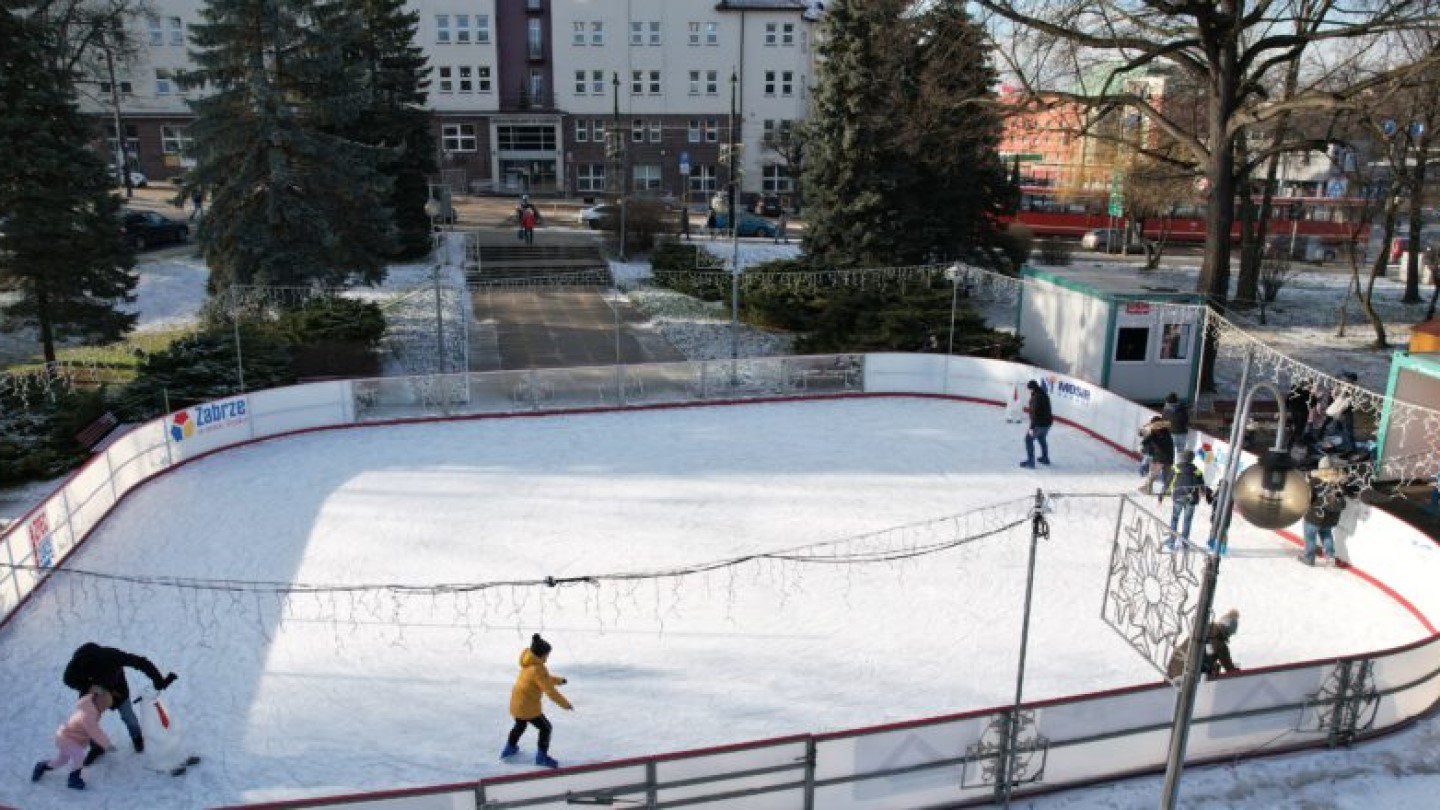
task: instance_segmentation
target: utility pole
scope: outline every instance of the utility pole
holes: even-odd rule
[[[120,95],[116,75],[112,43],[108,39],[102,40],[106,62],[109,82],[116,143],[115,152],[115,164],[119,182],[124,187],[127,199],[132,199],[134,194],[133,183],[125,157],[124,136],[121,117]]]
[[[614,179],[612,186],[619,194],[620,221],[619,236],[619,252],[621,261],[626,261],[627,245],[626,223],[627,213],[627,180],[625,176],[624,142],[619,117],[619,98],[620,82],[617,72],[612,72],[613,105],[612,114],[612,131],[613,137],[611,163]]]
[[[732,279],[731,292],[731,332],[732,384],[736,377],[736,365],[738,361],[738,317],[739,279],[740,271],[738,259],[737,179],[738,175],[737,163],[739,156],[736,145],[737,123],[737,101],[738,79],[736,72],[732,69],[728,143],[729,156],[728,169],[729,173],[728,200],[729,223],[731,230],[732,249],[731,270]]]

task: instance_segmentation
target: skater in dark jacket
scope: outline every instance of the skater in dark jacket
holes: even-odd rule
[[[144,751],[144,742],[141,728],[130,701],[130,692],[123,669],[128,668],[137,670],[149,677],[157,691],[164,690],[178,678],[174,672],[162,676],[158,669],[149,659],[114,648],[104,647],[92,642],[84,644],[75,651],[64,672],[63,682],[83,695],[89,693],[92,686],[101,686],[114,697],[114,709],[118,711],[130,735],[136,754]],[[85,760],[86,766],[105,753],[104,747],[92,744]]]
[[[1167,494],[1172,498],[1171,536],[1166,542],[1166,547],[1173,549],[1181,539],[1188,540],[1190,533],[1195,509],[1205,490],[1204,476],[1194,463],[1195,455],[1194,451],[1186,450],[1181,452],[1179,459],[1172,469]]]
[[[1179,400],[1177,393],[1172,392],[1167,395],[1162,410],[1162,417],[1167,421],[1172,438],[1177,446],[1182,446],[1189,429],[1190,413],[1187,404]]]
[[[518,753],[518,745],[527,725],[534,725],[539,732],[538,751],[534,761],[536,765],[554,768],[559,764],[547,754],[553,727],[542,711],[541,696],[545,695],[563,709],[572,711],[573,705],[554,687],[567,683],[566,678],[550,676],[545,663],[553,647],[538,634],[533,634],[530,647],[522,651],[519,661],[521,671],[512,690],[510,709],[514,722],[500,759],[507,759]]]
[[[1331,560],[1339,567],[1345,567],[1336,555],[1332,530],[1339,524],[1346,505],[1346,499],[1343,489],[1344,473],[1333,456],[1326,455],[1321,461],[1319,468],[1311,473],[1311,501],[1303,520],[1303,533],[1305,548],[1299,557],[1300,561],[1308,565],[1314,565],[1317,553],[1322,544],[1325,556]]]
[[[1142,492],[1151,493],[1154,480],[1162,480],[1162,487],[1160,491],[1164,493],[1164,485],[1168,483],[1168,472],[1175,459],[1175,445],[1167,423],[1163,417],[1157,416],[1141,429],[1141,445],[1143,454],[1151,460],[1150,472],[1138,489]]]
[[[1053,423],[1051,404],[1048,394],[1040,384],[1034,380],[1029,380],[1026,385],[1030,392],[1029,407],[1029,428],[1025,437],[1026,461],[1020,463],[1021,467],[1034,468],[1037,461],[1033,447],[1038,443],[1040,450],[1039,464],[1049,465],[1047,434]]]

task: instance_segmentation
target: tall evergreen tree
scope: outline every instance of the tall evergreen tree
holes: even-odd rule
[[[345,0],[339,6],[358,21],[357,35],[346,47],[347,55],[358,71],[365,98],[361,112],[338,133],[355,141],[387,148],[379,170],[394,181],[388,200],[397,233],[399,258],[414,258],[431,250],[431,221],[423,208],[428,200],[428,178],[437,170],[436,145],[431,133],[425,95],[430,70],[422,49],[414,43],[419,21],[419,12],[406,11],[406,0]]]
[[[28,3],[8,3],[0,7],[0,153],[5,157],[0,163],[0,285],[18,291],[19,299],[1,308],[8,327],[31,326],[38,330],[45,361],[54,362],[56,341],[77,336],[105,340],[115,340],[132,326],[136,316],[116,311],[116,304],[133,301],[135,259],[119,233],[119,199],[111,194],[106,164],[88,147],[93,133],[75,106],[73,76],[52,66],[61,35]]]
[[[311,0],[210,0],[202,10],[203,23],[192,26],[193,58],[199,69],[186,82],[206,84],[213,93],[191,104],[198,118],[191,128],[196,165],[187,179],[186,190],[199,187],[211,194],[211,203],[198,235],[211,271],[211,291],[242,283],[281,286],[339,283],[353,277],[371,284],[383,277],[385,259],[394,252],[393,224],[386,202],[392,183],[378,170],[383,151],[336,134],[360,116],[367,98],[344,48],[355,37],[353,17]]]
[[[995,80],[983,35],[958,0],[936,0],[914,14],[907,0],[839,0],[828,7],[805,165],[805,185],[809,202],[808,252],[824,264],[837,266],[915,263],[954,258],[992,262],[1001,241],[997,217],[1013,207],[1016,195],[996,151],[1002,129],[991,89]]]

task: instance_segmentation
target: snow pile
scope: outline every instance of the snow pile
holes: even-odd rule
[[[209,277],[209,269],[197,255],[190,258],[175,258],[139,262],[136,267],[139,279],[135,292],[136,299],[133,303],[122,306],[120,310],[138,315],[135,331],[139,332],[181,329],[195,325],[206,298],[206,287]]]

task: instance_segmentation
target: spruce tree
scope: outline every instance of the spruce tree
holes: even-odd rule
[[[345,55],[345,45],[355,37],[353,17],[309,0],[210,0],[201,12],[204,22],[190,27],[197,72],[186,79],[189,84],[204,84],[211,94],[191,104],[198,118],[191,128],[196,164],[187,178],[186,189],[201,188],[212,197],[198,236],[211,272],[212,292],[232,285],[302,286],[340,283],[352,278],[372,284],[383,277],[385,261],[394,251],[393,224],[386,203],[392,185],[379,169],[383,151],[339,135],[362,111],[366,96],[356,71]]]
[[[358,21],[357,35],[346,47],[347,55],[357,70],[365,96],[361,112],[338,133],[355,141],[386,148],[379,170],[394,181],[388,200],[396,227],[398,258],[415,258],[431,250],[431,221],[423,208],[428,200],[428,178],[437,170],[435,141],[431,134],[426,94],[429,71],[423,50],[414,43],[419,21],[419,12],[406,11],[406,0],[345,0],[339,6]]]
[[[105,163],[88,147],[94,134],[76,107],[73,77],[51,66],[61,36],[29,3],[0,6],[0,155],[0,286],[17,292],[19,298],[1,308],[8,329],[23,326],[37,328],[46,362],[55,362],[57,341],[73,336],[112,341],[130,329],[136,316],[116,311],[117,304],[132,301],[137,278],[133,272],[134,257],[120,234],[119,200],[109,192],[111,183]]]
[[[806,251],[826,266],[911,264],[958,258],[995,263],[999,239],[997,217],[1013,207],[1016,194],[996,153],[1001,131],[991,88],[995,80],[984,37],[957,0],[936,0],[915,14],[906,0],[839,0],[828,7],[805,163],[805,185],[809,205]]]

